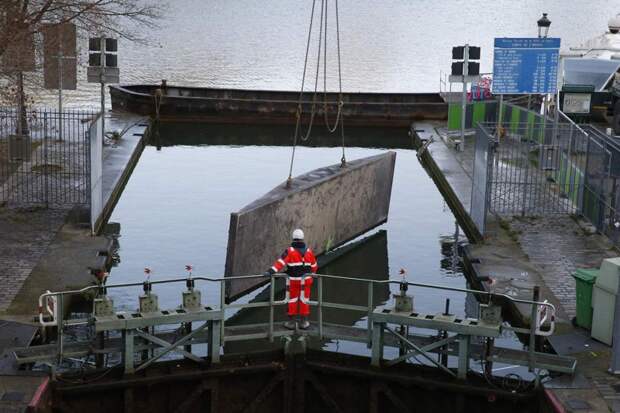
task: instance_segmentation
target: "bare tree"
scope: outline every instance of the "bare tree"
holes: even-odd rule
[[[132,40],[141,40],[130,28],[136,25],[151,27],[155,26],[157,19],[161,17],[162,9],[161,2],[144,0],[0,0],[0,57],[2,57],[12,45],[19,44],[29,37],[41,32],[46,25],[61,24],[70,22],[75,24],[79,30],[88,33],[101,33],[114,34],[120,37]]]
[[[41,68],[36,66],[35,47],[40,34],[52,26],[70,23],[75,24],[79,33],[83,36],[94,35],[109,35],[135,41],[143,40],[134,32],[134,28],[155,27],[163,12],[164,0],[0,0],[0,87],[0,102],[14,102],[20,114],[19,130],[27,132],[28,128],[25,112],[30,99],[24,92],[24,72],[35,72]],[[31,85],[28,89],[35,90],[41,85]]]

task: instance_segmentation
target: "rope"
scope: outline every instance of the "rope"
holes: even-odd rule
[[[324,11],[327,12],[326,7],[326,0],[321,0],[321,18],[319,32],[319,39],[317,55],[317,62],[316,66],[315,79],[313,99],[312,104],[311,115],[307,132],[304,136],[301,137],[302,141],[307,141],[309,138],[311,133],[316,111],[318,91],[318,82],[319,78],[321,57],[321,53],[323,34],[323,22],[324,24],[323,15]],[[301,122],[301,115],[298,121]]]
[[[292,174],[298,138],[306,142],[310,137],[317,109],[318,84],[319,80],[321,59],[321,49],[323,49],[323,108],[325,125],[330,133],[334,133],[340,124],[342,147],[341,167],[346,166],[344,125],[342,117],[342,109],[344,105],[342,91],[341,58],[339,28],[339,17],[338,0],[335,0],[337,46],[339,91],[338,94],[338,109],[336,119],[333,127],[329,125],[328,113],[327,90],[327,66],[328,0],[321,0],[320,21],[316,68],[315,75],[314,89],[310,117],[307,131],[301,134],[301,122],[303,111],[302,103],[308,64],[308,60],[316,5],[316,0],[313,0],[310,23],[308,33],[301,88],[296,111],[296,121],[291,158],[289,169],[289,173],[286,186],[290,187],[292,180]]]
[[[338,109],[336,119],[333,127],[330,126],[328,116],[327,87],[326,79],[327,75],[327,20],[328,0],[326,0],[325,14],[324,57],[323,77],[324,99],[324,109],[323,107],[325,125],[329,133],[334,133],[340,123],[341,129],[342,150],[341,167],[346,166],[345,145],[344,125],[342,118],[342,109],[344,105],[342,91],[341,60],[340,42],[339,33],[339,17],[338,0],[335,0],[336,20],[337,51],[338,69],[338,82],[339,86],[338,101]]]
[[[298,101],[298,104],[296,114],[296,123],[293,144],[291,159],[290,163],[289,174],[287,182],[287,187],[290,186],[292,179],[292,171],[294,162],[297,139],[299,131],[302,112],[302,103],[305,81],[309,51],[313,24],[316,0],[313,0],[311,15],[308,34],[303,73],[302,78],[302,83]]]
[[[338,68],[339,86],[339,105],[338,118],[340,119],[341,131],[342,150],[341,167],[346,166],[345,145],[344,121],[341,116],[341,110],[344,104],[342,93],[341,61],[340,40],[339,15],[338,0],[335,0],[336,18],[337,49]]]

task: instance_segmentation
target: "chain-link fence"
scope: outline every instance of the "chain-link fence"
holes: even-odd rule
[[[89,204],[90,196],[90,146],[88,136],[89,126],[98,114],[84,111],[67,111],[62,113],[46,110],[28,110],[20,115],[13,109],[0,109],[0,205],[25,206],[39,206],[58,208]]]

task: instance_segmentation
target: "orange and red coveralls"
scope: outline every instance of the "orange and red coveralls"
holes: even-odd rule
[[[281,273],[286,267],[287,279],[287,291],[289,292],[288,313],[289,316],[297,315],[308,316],[310,311],[309,301],[310,299],[310,292],[313,281],[311,274],[317,272],[318,266],[315,256],[311,249],[306,247],[304,242],[294,241],[274,263],[268,272],[272,273]]]

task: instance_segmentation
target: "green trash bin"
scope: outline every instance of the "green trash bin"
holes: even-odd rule
[[[592,326],[592,319],[593,313],[592,302],[593,286],[599,273],[599,269],[594,268],[592,269],[577,269],[573,276],[576,282],[576,324],[579,326],[590,330]]]

